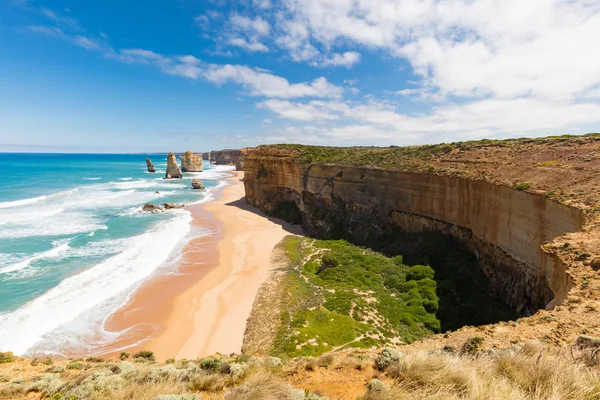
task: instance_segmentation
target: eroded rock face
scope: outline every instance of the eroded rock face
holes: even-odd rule
[[[172,151],[168,154],[167,163],[167,168],[166,172],[165,179],[178,179],[182,178],[182,174],[177,164],[177,160],[175,155]]]
[[[194,179],[192,182],[192,188],[197,190],[202,189],[206,188],[205,187],[201,181],[200,179]]]
[[[150,173],[155,173],[156,171],[154,166],[152,162],[149,158],[146,158],[147,171]]]
[[[202,153],[202,159],[204,160],[209,161],[211,160],[210,155],[211,157],[211,153],[209,152],[204,152],[206,153]]]
[[[181,158],[181,168],[182,172],[203,172],[202,156],[198,153],[194,153],[190,151],[186,151]]]
[[[210,158],[211,162],[217,165],[226,165],[235,166],[237,171],[243,171],[244,165],[244,156],[253,148],[243,148],[241,149],[229,149],[217,151],[212,151],[210,154]]]
[[[574,284],[563,264],[555,256],[544,251],[543,244],[567,233],[580,231],[585,221],[583,210],[554,202],[542,195],[524,192],[496,184],[457,177],[411,173],[378,169],[295,162],[293,153],[264,151],[259,148],[246,155],[244,180],[247,202],[269,212],[282,202],[295,202],[302,214],[304,227],[309,234],[322,238],[346,236],[359,243],[390,235],[397,231],[408,233],[436,232],[455,238],[473,253],[489,280],[495,295],[523,315],[529,315],[539,309],[559,304]]]

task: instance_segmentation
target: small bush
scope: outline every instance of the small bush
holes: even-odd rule
[[[474,354],[478,352],[480,350],[484,341],[483,337],[475,336],[470,338],[462,345],[460,353],[463,354]]]
[[[214,372],[220,369],[221,364],[221,360],[214,358],[210,357],[208,358],[202,359],[200,363],[200,368],[204,370]]]
[[[130,353],[126,352],[124,352],[124,351],[120,353],[120,357],[118,357],[122,360],[125,360],[129,358],[130,357]]]
[[[36,366],[40,365],[38,364],[40,363],[38,358],[37,357],[35,358],[31,361],[30,365],[35,367]]]
[[[532,186],[532,183],[530,182],[521,182],[523,183],[519,183],[515,188],[520,191],[524,191],[528,189]]]
[[[368,387],[367,385],[369,391],[384,392],[389,390],[389,389],[386,384],[382,381],[378,379],[373,379],[368,383]]]
[[[173,364],[177,361],[173,358],[168,359],[166,360],[166,364]]]
[[[104,361],[104,359],[100,357],[94,356],[92,356],[85,359],[86,362],[97,363],[103,363]]]
[[[415,265],[408,270],[406,278],[407,281],[415,280],[416,281],[424,279],[429,279],[433,280],[435,273],[433,269],[429,266]]]
[[[12,352],[0,352],[0,364],[5,363],[15,362],[16,358]]]
[[[43,361],[42,359],[42,364],[47,365],[45,366],[50,366],[54,363],[52,358],[50,357],[46,357]]]
[[[84,368],[84,366],[81,362],[77,361],[72,361],[74,362],[70,362],[66,367],[66,369],[71,370],[80,370]]]
[[[148,361],[155,361],[155,357],[152,351],[142,351],[135,353],[133,356],[134,359],[142,358]]]
[[[398,351],[392,348],[386,347],[381,352],[379,356],[375,359],[374,364],[378,370],[383,371],[389,366],[400,361],[402,354]]]

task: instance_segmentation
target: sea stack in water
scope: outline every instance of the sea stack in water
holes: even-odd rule
[[[146,158],[147,169],[149,173],[155,173],[156,171],[154,166],[152,162],[149,158]]]
[[[192,151],[186,151],[181,158],[181,170],[184,172],[202,172],[203,170],[202,158],[200,154],[191,152]]]
[[[167,168],[166,172],[165,179],[177,179],[182,178],[182,174],[177,164],[177,160],[175,155],[172,151],[168,154],[167,163]]]
[[[203,189],[205,188],[203,184],[200,179],[194,179],[192,182],[192,188],[195,189]]]

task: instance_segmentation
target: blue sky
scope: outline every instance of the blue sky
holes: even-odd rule
[[[477,0],[378,0],[248,0],[230,1],[170,0],[141,2],[107,0],[103,2],[2,0],[0,4],[0,151],[138,152],[192,149],[196,151],[284,142],[342,145],[401,145],[474,139],[531,136],[561,133],[582,133],[600,131],[600,56],[591,38],[600,36],[600,1],[588,0]]]

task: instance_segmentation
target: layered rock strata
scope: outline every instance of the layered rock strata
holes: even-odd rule
[[[226,165],[235,166],[238,171],[244,171],[244,156],[253,148],[243,148],[241,149],[230,149],[215,151],[210,152],[210,157],[211,163],[218,165]]]
[[[174,153],[170,152],[168,155],[167,160],[167,168],[166,172],[165,179],[178,179],[182,178],[182,174],[177,164],[177,159]]]
[[[581,231],[587,218],[581,208],[567,205],[550,199],[548,195],[528,192],[488,181],[434,172],[415,173],[371,167],[361,167],[322,162],[303,162],[301,152],[278,146],[262,146],[248,153],[244,159],[246,199],[249,203],[266,211],[271,212],[281,203],[294,202],[302,214],[304,228],[310,234],[320,238],[349,237],[357,243],[368,243],[375,238],[389,236],[398,231],[406,233],[436,232],[456,238],[474,254],[489,279],[495,295],[523,315],[529,315],[541,308],[551,308],[565,299],[574,282],[564,261],[549,243],[567,233]]]
[[[181,157],[181,168],[182,172],[203,172],[203,167],[202,158],[199,153],[194,153],[190,151],[186,151]]]

